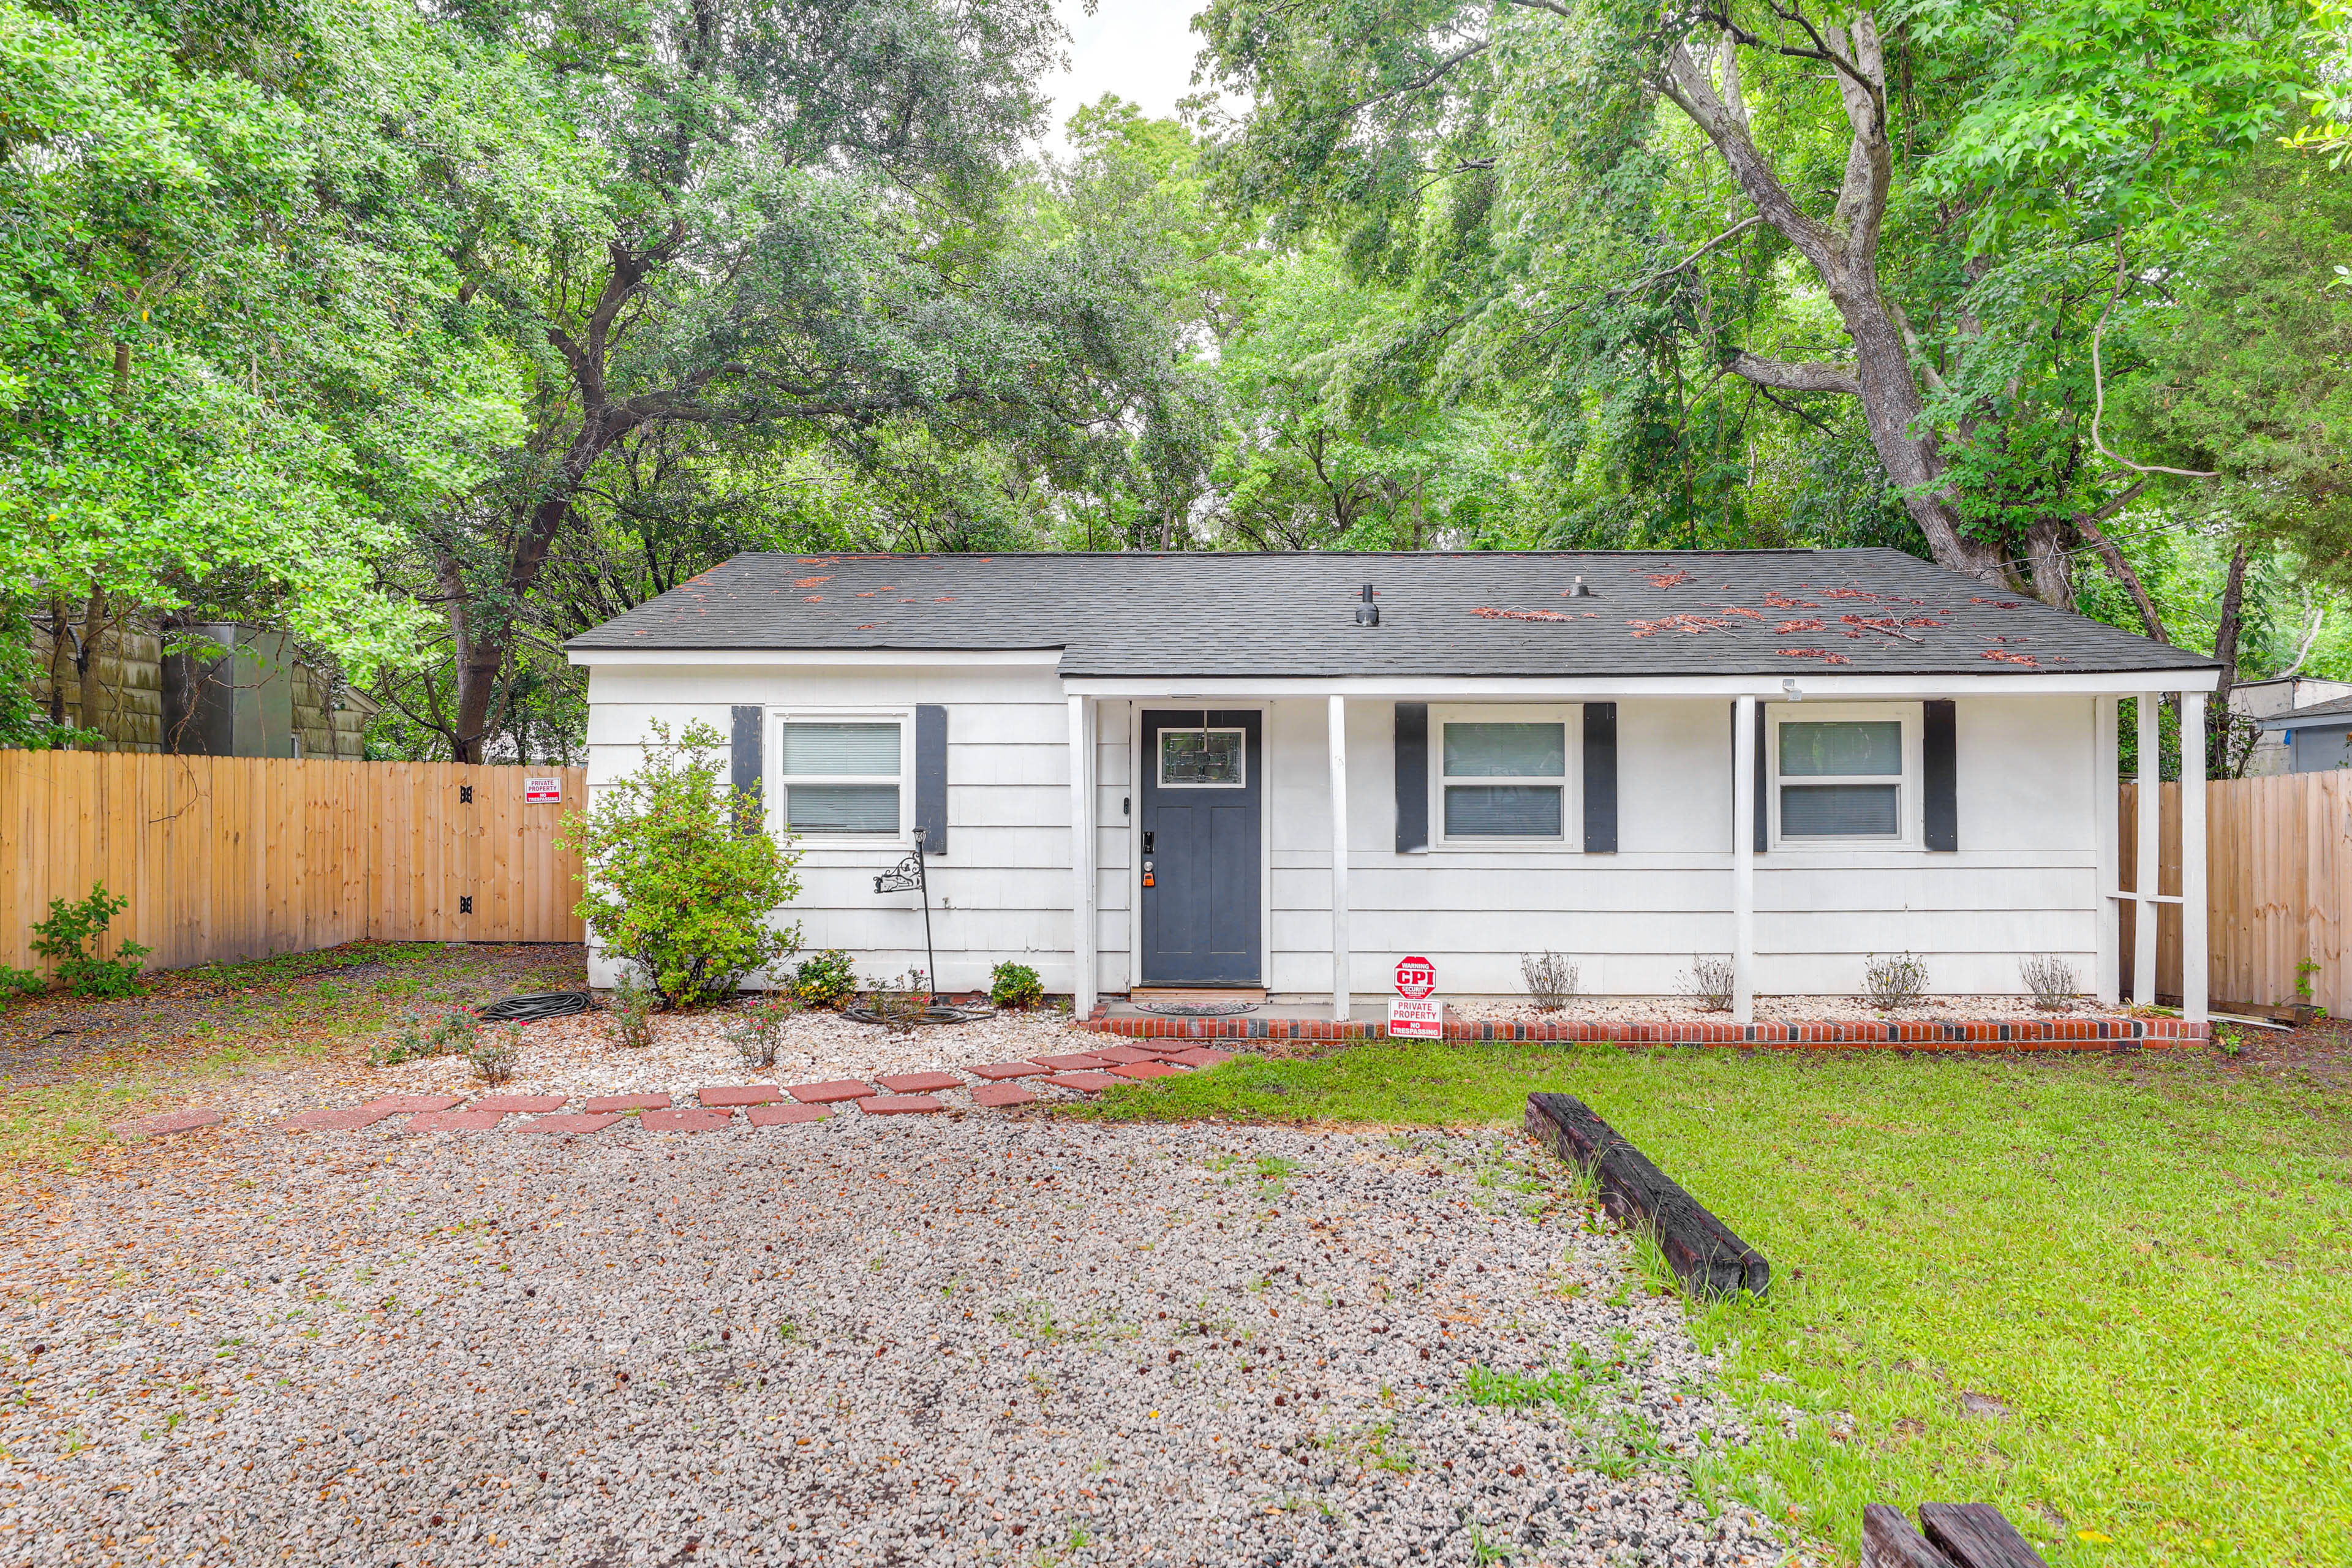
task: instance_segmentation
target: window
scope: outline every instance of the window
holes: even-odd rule
[[[783,787],[782,817],[790,831],[806,835],[887,837],[902,831],[903,742],[902,721],[894,720],[786,721],[779,728],[778,769]]]
[[[1208,729],[1169,729],[1159,731],[1159,784],[1164,788],[1246,788],[1244,731],[1239,728]]]
[[[1531,720],[1483,718],[1443,721],[1438,760],[1444,837],[1449,840],[1510,839],[1563,839],[1568,812],[1567,723],[1564,719]]]
[[[1783,719],[1777,724],[1778,784],[1780,837],[1784,839],[1899,839],[1906,836],[1903,789],[1906,770],[1906,725],[1901,718]]]

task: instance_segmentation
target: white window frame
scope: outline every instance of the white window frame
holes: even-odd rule
[[[1429,716],[1427,806],[1430,850],[1582,853],[1583,846],[1581,704],[1485,704],[1432,705]],[[1453,781],[1465,784],[1523,783],[1548,784],[1557,782],[1561,791],[1561,834],[1557,837],[1452,837],[1445,832],[1444,726],[1454,722],[1555,722],[1563,725],[1563,773],[1557,779],[1516,780],[1489,776]]]
[[[1771,847],[1796,850],[1809,848],[1916,850],[1924,845],[1923,778],[1923,706],[1919,702],[1868,703],[1823,700],[1765,705],[1767,789]],[[1895,784],[1897,789],[1897,833],[1887,836],[1784,836],[1781,829],[1782,777],[1780,772],[1780,732],[1783,723],[1897,721],[1901,726],[1901,772],[1897,774],[1810,775],[1793,787],[1840,783]]]
[[[1156,787],[1162,790],[1228,790],[1247,788],[1249,763],[1246,727],[1229,725],[1207,725],[1203,727],[1162,728],[1155,732],[1154,759]],[[1231,733],[1242,739],[1240,777],[1227,783],[1171,781],[1164,774],[1164,737],[1172,733]]]
[[[896,723],[899,729],[898,826],[890,834],[800,833],[795,836],[800,844],[810,847],[911,848],[915,806],[914,709],[898,708],[816,709],[770,709],[766,764],[767,812],[772,831],[780,836],[791,831],[788,823],[788,792],[793,781],[807,784],[870,784],[883,782],[882,774],[785,774],[782,769],[782,730],[790,723]]]

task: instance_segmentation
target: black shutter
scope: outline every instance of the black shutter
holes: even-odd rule
[[[948,852],[948,753],[947,709],[939,705],[919,705],[916,710],[916,797],[915,826],[927,831],[923,845],[925,854],[944,855]]]
[[[1583,704],[1583,849],[1588,853],[1615,853],[1618,848],[1617,704],[1611,702],[1590,702]]]
[[[1769,841],[1769,747],[1767,743],[1767,716],[1763,702],[1758,702],[1753,768],[1753,815],[1752,848],[1759,854],[1766,852]],[[1736,769],[1737,732],[1740,700],[1735,698],[1730,710],[1733,765]]]
[[[1923,792],[1925,847],[1930,851],[1957,851],[1956,703],[1949,700],[1933,700],[1923,702]]]
[[[1396,812],[1395,849],[1400,853],[1425,851],[1429,846],[1428,814],[1428,704],[1399,702],[1394,705],[1394,787]]]
[[[735,705],[731,707],[730,784],[735,790],[749,793],[756,800],[762,795],[764,710],[759,705]],[[761,829],[763,814],[758,807],[745,805],[738,796],[738,834],[749,835]]]

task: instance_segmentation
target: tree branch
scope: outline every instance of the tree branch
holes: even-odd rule
[[[1342,112],[1349,115],[1392,99],[1417,91],[1435,84],[1464,62],[1486,51],[1490,46],[1489,40],[1480,39],[1459,52],[1440,61],[1417,79],[1349,105]]]
[[[1798,392],[1823,392],[1859,396],[1861,389],[1855,372],[1851,368],[1823,362],[1787,363],[1753,354],[1742,350],[1725,366],[1728,371],[1759,385]]]
[[[2142,488],[2137,485],[2094,513],[2075,513],[2074,521],[2101,557],[2107,569],[2126,589],[2138,610],[2152,639],[2168,646],[2171,642],[2158,611],[2139,577],[2114,542],[2097,526],[2101,517],[2118,508]]]

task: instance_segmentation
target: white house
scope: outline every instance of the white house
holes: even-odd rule
[[[732,737],[735,781],[761,788],[771,828],[799,836],[807,942],[848,950],[868,977],[922,966],[924,933],[913,894],[876,894],[874,878],[925,839],[940,987],[979,988],[1000,960],[1025,961],[1080,1005],[1139,986],[1253,987],[1335,1009],[1385,993],[1401,954],[1431,957],[1449,997],[1517,994],[1522,952],[1554,949],[1577,959],[1589,994],[1670,992],[1698,953],[1733,959],[1742,1021],[1758,995],[1853,992],[1871,953],[1917,952],[1939,994],[2017,993],[2021,955],[2061,955],[2116,1001],[2119,899],[2157,897],[2117,888],[2116,740],[2119,700],[2177,692],[2193,777],[2213,662],[1988,586],[1890,550],[1651,553],[742,555],[572,641],[569,657],[590,669],[591,789],[629,772],[648,720],[705,719]],[[2202,795],[2187,790],[2184,884],[2189,1018],[2205,1013]],[[2152,756],[2154,701],[2135,708]]]

